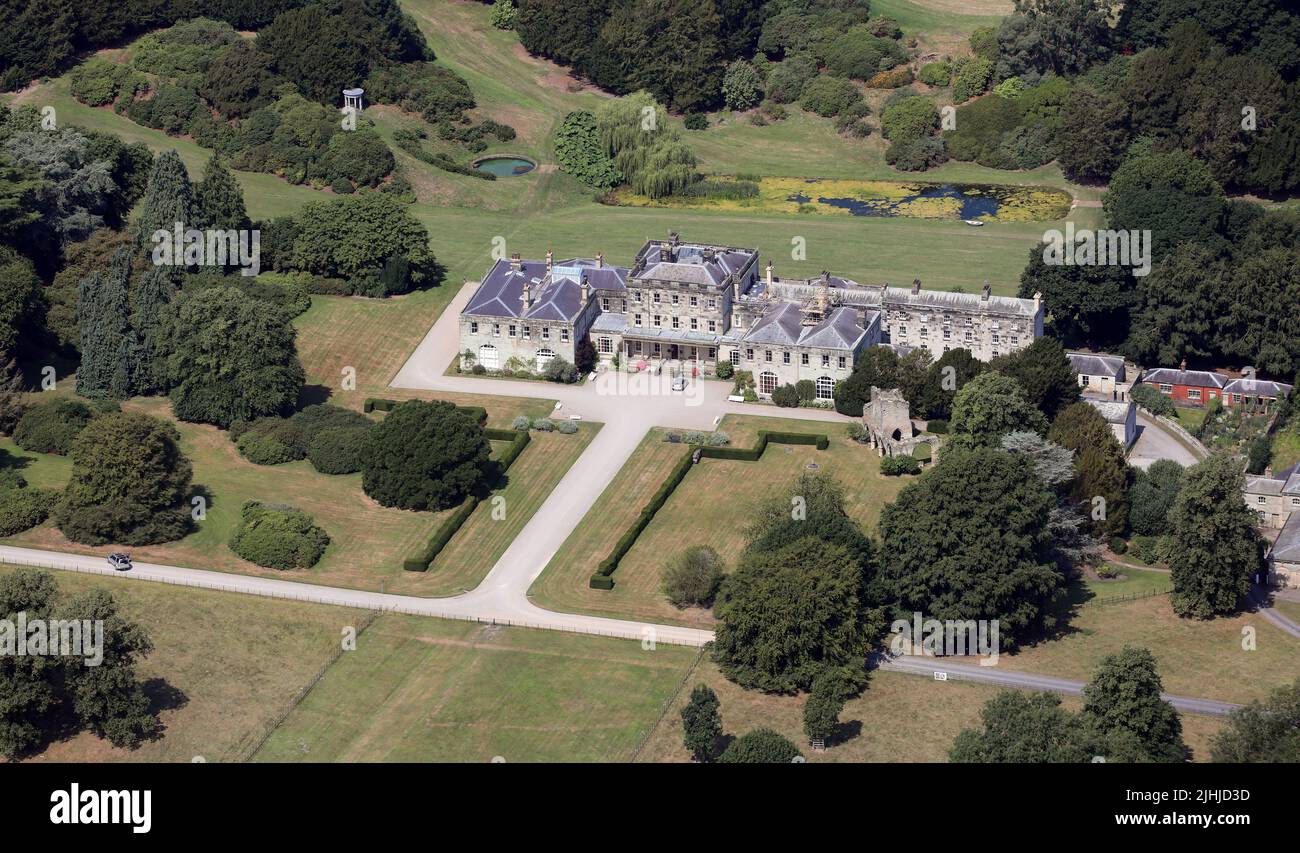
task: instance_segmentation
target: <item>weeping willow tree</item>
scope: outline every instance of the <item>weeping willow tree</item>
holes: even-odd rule
[[[600,142],[620,173],[626,176],[628,185],[635,193],[653,198],[672,196],[699,179],[695,156],[669,125],[666,111],[646,92],[638,92],[629,96],[607,102],[600,107],[596,115]]]

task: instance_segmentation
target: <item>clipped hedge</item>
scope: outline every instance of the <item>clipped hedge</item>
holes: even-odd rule
[[[405,559],[402,566],[405,571],[427,571],[440,552],[465,522],[469,519],[480,502],[478,497],[470,496],[449,515],[433,534],[422,550],[416,556]],[[496,463],[502,473],[508,470],[531,440],[528,430],[521,430],[486,428],[483,434],[490,440],[511,441],[510,445]]]
[[[823,434],[790,433],[760,430],[755,445],[750,448],[695,446],[684,455],[653,495],[636,519],[620,538],[610,553],[600,564],[589,580],[589,588],[607,590],[613,587],[612,575],[623,558],[692,467],[694,453],[698,451],[702,458],[730,459],[744,461],[758,461],[770,443],[816,446],[819,451],[829,448],[829,437]]]
[[[364,401],[363,410],[367,414],[375,411],[388,412],[405,401],[401,401],[383,398],[368,398]],[[485,408],[476,406],[456,406],[457,409],[472,416],[481,425],[486,423],[488,416]]]

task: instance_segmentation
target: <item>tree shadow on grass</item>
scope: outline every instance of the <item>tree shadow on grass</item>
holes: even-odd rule
[[[826,740],[825,744],[828,748],[841,745],[861,735],[863,728],[863,724],[861,720],[838,721],[830,737]]]
[[[304,384],[300,390],[296,407],[300,410],[308,406],[327,403],[334,393],[328,386],[317,384]]]

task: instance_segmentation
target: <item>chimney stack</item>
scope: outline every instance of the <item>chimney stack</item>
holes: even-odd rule
[[[603,252],[597,252],[595,260],[596,260],[596,268],[604,268],[604,257]]]
[[[546,268],[548,276],[551,273],[553,264],[553,252],[549,249],[546,254]]]
[[[981,289],[981,301],[988,301],[991,295],[991,287],[988,281],[986,279]]]
[[[1034,301],[1035,313],[1041,309],[1042,300],[1042,296],[1041,292],[1036,291],[1033,296]]]
[[[580,304],[585,306],[587,304],[589,296],[589,283],[587,273],[584,271],[581,276],[581,297]]]
[[[531,307],[532,302],[529,282],[526,278],[522,286],[521,301],[525,311]]]
[[[769,261],[766,266],[766,287],[768,296],[770,297],[773,283],[773,264]]]
[[[510,266],[511,270],[517,272],[521,270],[522,264],[520,254],[516,252],[517,253],[512,253],[510,260]]]
[[[1180,371],[1186,372],[1187,368],[1187,362],[1185,358],[1183,358],[1180,363]]]
[[[921,282],[919,278],[913,280],[912,287],[912,295],[919,295],[921,288]]]

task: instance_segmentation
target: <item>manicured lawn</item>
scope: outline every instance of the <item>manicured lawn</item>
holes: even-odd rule
[[[6,463],[16,469],[27,482],[33,487],[61,489],[66,483],[71,473],[71,461],[65,456],[30,452],[18,447],[10,437],[0,437],[0,451],[7,452],[10,456]]]
[[[704,459],[690,472],[624,558],[614,575],[613,590],[593,590],[588,587],[589,577],[677,461],[689,451],[682,445],[665,442],[661,430],[652,431],[554,557],[531,591],[536,602],[556,609],[702,626],[714,624],[710,611],[701,608],[675,609],[661,594],[662,571],[670,557],[691,545],[706,544],[715,548],[730,567],[744,548],[748,511],[758,500],[783,493],[812,462],[845,486],[849,513],[868,530],[873,529],[882,506],[893,500],[908,478],[887,478],[880,474],[876,454],[846,438],[843,425],[751,416],[727,415],[720,427],[738,447],[752,446],[758,429],[816,433],[830,434],[832,446],[823,452],[811,446],[770,445],[759,462]]]
[[[1000,691],[996,687],[959,681],[939,682],[903,673],[874,672],[864,693],[848,702],[840,716],[842,739],[823,752],[812,752],[803,731],[802,714],[806,697],[771,695],[743,690],[725,679],[713,663],[704,660],[691,673],[669,712],[665,714],[637,758],[637,762],[685,762],[691,759],[683,744],[680,712],[696,683],[708,684],[719,696],[724,732],[733,737],[761,727],[773,728],[794,742],[810,762],[946,762],[951,742],[962,729],[979,726],[979,714],[984,704]],[[1183,714],[1184,737],[1193,751],[1193,760],[1208,760],[1208,739],[1222,724],[1218,718]],[[1079,699],[1063,698],[1063,706],[1076,711],[1082,706]]]
[[[595,436],[602,425],[584,422],[574,435],[566,435],[533,431],[529,445],[509,469],[507,486],[495,495],[503,499],[499,514],[491,500],[482,502],[435,560],[428,572],[427,587],[421,593],[429,595],[452,595],[475,588],[546,499],[562,500],[562,496],[552,496],[553,490]]]
[[[255,757],[260,761],[372,761],[487,762],[498,756],[509,762],[544,761],[566,762],[625,761],[654,725],[699,651],[662,645],[648,652],[637,642],[401,616],[383,615],[359,637],[357,650],[343,655]]]
[[[1295,679],[1300,642],[1253,614],[1207,620],[1181,619],[1173,613],[1167,596],[1153,596],[1133,601],[1078,608],[1063,636],[1022,650],[1016,655],[1002,655],[998,667],[1083,680],[1087,680],[1102,658],[1129,645],[1145,647],[1155,655],[1166,692],[1238,703],[1265,698],[1272,688]],[[1242,649],[1244,628],[1253,628],[1257,641],[1255,650]]]
[[[1203,408],[1178,407],[1176,411],[1177,422],[1191,433],[1202,424],[1206,418],[1207,410]]]
[[[1295,622],[1300,622],[1300,601],[1281,599],[1275,599],[1274,606],[1278,612]]]
[[[1089,577],[1084,578],[1084,585],[1091,595],[1084,603],[1090,605],[1105,603],[1109,600],[1115,600],[1150,594],[1167,592],[1171,587],[1171,577],[1168,572],[1150,571],[1115,565],[1115,569],[1123,578],[1105,579]]]
[[[472,518],[470,528],[457,534],[475,537],[467,548],[456,548],[457,557],[440,557],[440,571],[421,573],[402,571],[402,559],[418,551],[450,511],[418,512],[382,507],[363,493],[360,474],[334,476],[318,473],[307,460],[272,466],[257,466],[242,458],[226,433],[210,426],[177,422],[182,449],[194,465],[193,483],[207,496],[207,514],[194,532],[179,541],[131,549],[135,559],[357,588],[427,595],[444,594],[474,585],[491,564],[481,562],[505,547],[588,443],[596,427],[587,425],[575,436],[543,435],[516,462],[507,491],[508,520],[488,529]],[[332,540],[320,562],[308,570],[286,572],[259,567],[236,556],[227,544],[238,522],[242,504],[247,500],[291,504],[311,514]],[[48,522],[6,541],[26,546],[84,553],[107,553],[113,546],[92,548],[72,543]],[[61,479],[46,473],[43,484],[59,488],[67,481],[67,460],[28,453],[38,460],[29,470],[63,471]],[[125,407],[168,419],[171,408],[164,398],[131,400]],[[466,397],[457,401],[481,404],[481,397]],[[492,442],[496,453],[504,447],[504,442]]]
[[[123,616],[144,626],[155,649],[137,668],[165,726],[162,737],[135,750],[119,749],[89,733],[54,743],[31,760],[57,762],[98,762],[119,761],[190,762],[198,755],[211,762],[243,760],[299,691],[307,685],[337,647],[343,627],[359,625],[364,614],[354,610],[74,573],[54,572],[61,591],[76,594],[96,588],[106,588],[120,605]],[[10,566],[0,566],[0,575],[17,570]]]

